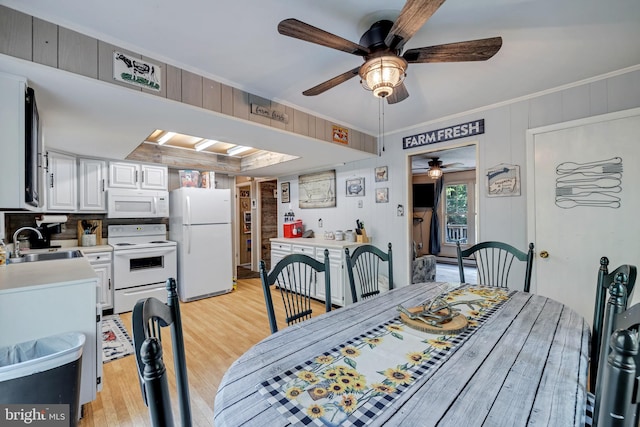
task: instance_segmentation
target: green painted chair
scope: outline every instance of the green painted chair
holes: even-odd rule
[[[358,247],[350,254],[349,249],[345,247],[346,262],[350,288],[353,302],[355,303],[360,299],[366,299],[380,293],[381,267],[382,262],[387,262],[387,271],[388,285],[389,289],[393,289],[393,275],[392,244],[388,242],[388,252],[386,253],[372,245],[366,244]]]
[[[487,286],[504,287],[509,287],[509,278],[514,261],[526,263],[523,290],[528,293],[530,289],[532,266],[533,266],[534,244],[530,242],[528,252],[523,252],[507,243],[494,241],[480,242],[466,249],[461,249],[460,242],[456,242],[457,248],[457,256],[460,278],[460,282],[465,283],[463,258],[471,257],[475,260],[478,272],[478,284]]]
[[[592,335],[590,355],[590,378],[589,383],[592,393],[595,389],[599,366],[600,351],[603,342],[607,343],[613,331],[611,324],[605,332],[603,323],[607,304],[607,291],[612,284],[618,280],[626,289],[626,299],[621,306],[620,310],[626,309],[627,303],[631,298],[637,275],[637,270],[635,266],[631,265],[621,265],[612,272],[608,272],[609,260],[606,256],[600,259],[600,267],[598,273],[597,285],[592,330]]]
[[[271,293],[271,286],[274,285],[279,292],[285,311],[287,326],[311,318],[312,312],[311,302],[315,293],[315,286],[325,286],[325,306],[326,312],[331,311],[331,295],[329,252],[325,248],[323,263],[309,256],[302,254],[291,254],[286,256],[277,263],[270,272],[267,272],[264,261],[260,260],[260,273],[271,332],[274,333],[278,331],[273,301]],[[318,273],[324,273],[324,284],[318,281]]]
[[[171,332],[175,378],[180,414],[180,425],[184,427],[190,427],[192,423],[185,352],[179,303],[175,280],[171,278],[166,281],[166,286],[168,294],[167,304],[153,297],[139,300],[134,307],[132,314],[132,325],[135,351],[140,383],[144,400],[149,409],[151,425],[170,427],[174,425],[167,375],[170,371],[165,368],[162,345],[161,328],[168,327]]]

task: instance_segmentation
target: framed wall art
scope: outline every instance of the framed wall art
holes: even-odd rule
[[[375,199],[376,203],[388,203],[389,201],[389,197],[388,188],[377,188],[375,192]]]
[[[346,197],[352,197],[357,196],[361,197],[365,195],[365,178],[361,177],[359,178],[350,178],[346,180]]]
[[[486,175],[487,197],[497,197],[520,196],[520,169],[519,165],[501,164],[488,169],[487,168]]]
[[[300,175],[298,180],[299,206],[301,209],[334,207],[336,206],[336,178],[335,170],[303,175]]]
[[[375,170],[375,182],[381,182],[388,181],[388,167],[386,166],[382,166],[380,167],[376,167]]]
[[[289,203],[290,201],[290,183],[288,182],[284,182],[282,183],[281,184],[281,203]]]

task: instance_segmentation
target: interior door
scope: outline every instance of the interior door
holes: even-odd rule
[[[637,218],[640,205],[640,192],[637,187],[640,177],[637,161],[640,157],[638,138],[640,134],[640,108],[528,131],[527,139],[528,161],[528,185],[532,187],[528,193],[528,220],[529,240],[535,242],[536,254],[532,292],[550,297],[571,307],[592,323],[597,275],[600,257],[609,257],[611,271],[623,263],[637,265],[640,261],[640,222]],[[636,292],[631,303],[640,300],[640,292]]]

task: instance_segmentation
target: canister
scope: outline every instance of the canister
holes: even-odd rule
[[[340,241],[344,240],[344,234],[342,230],[336,230],[335,233],[335,240]]]

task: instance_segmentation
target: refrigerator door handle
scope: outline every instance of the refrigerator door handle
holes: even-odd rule
[[[187,253],[190,254],[191,252],[191,235],[192,231],[191,222],[191,209],[190,196],[186,196],[185,201],[186,205],[187,227],[188,229],[186,234],[187,236]]]

